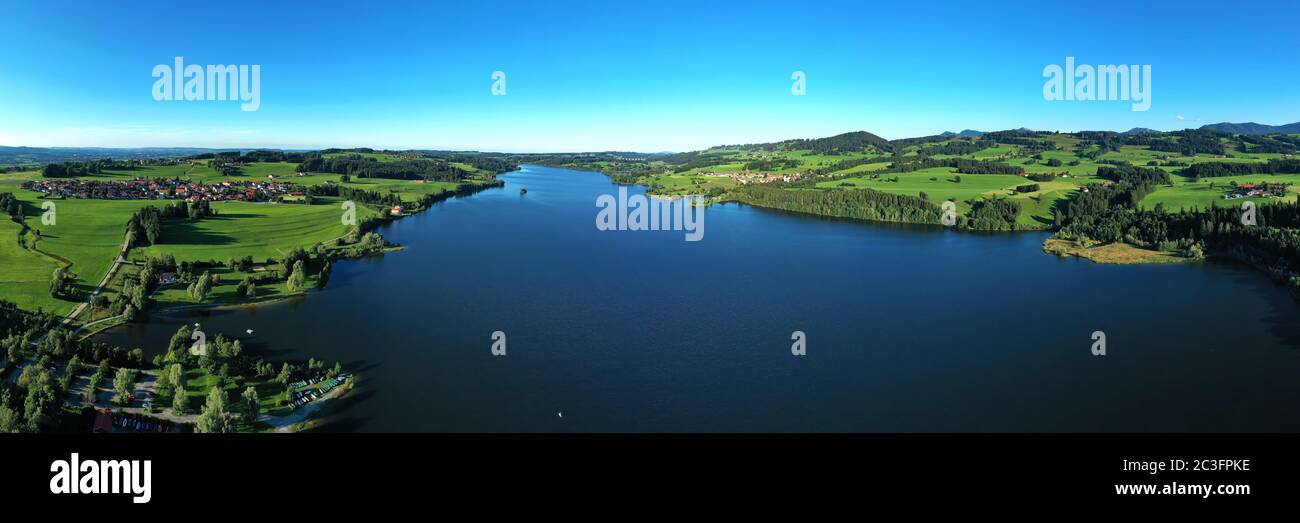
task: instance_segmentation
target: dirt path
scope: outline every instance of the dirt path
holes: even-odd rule
[[[120,250],[112,265],[101,280],[93,292],[90,293],[85,301],[77,305],[74,309],[59,325],[65,326],[72,322],[83,310],[90,306],[91,300],[102,291],[105,286],[109,283],[122,264],[126,262],[125,257],[128,247],[127,240],[125,236]]]

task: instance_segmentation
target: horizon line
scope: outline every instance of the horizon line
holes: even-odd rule
[[[560,150],[532,150],[511,148],[447,147],[400,147],[365,145],[292,146],[256,145],[228,146],[196,145],[151,145],[129,146],[87,145],[78,146],[62,145],[16,145],[0,144],[0,147],[21,148],[137,150],[148,149],[193,149],[217,151],[244,150],[273,150],[289,152],[306,152],[330,149],[352,149],[365,148],[387,151],[433,151],[523,154],[566,154],[616,152],[647,154],[681,153],[720,147],[774,143],[792,140],[821,139],[856,132],[868,132],[889,141],[903,140],[939,136],[945,133],[959,134],[968,130],[983,133],[1022,130],[1057,133],[1102,132],[1124,133],[1136,129],[1148,129],[1159,132],[1171,132],[1200,129],[1210,125],[1245,125],[1250,124],[1276,127],[1295,124],[1262,124],[1250,121],[1244,122],[1223,121],[1178,129],[1161,129],[1139,126],[1124,131],[1089,129],[1065,130],[1040,130],[1023,127],[983,131],[970,127],[957,131],[948,130],[925,135],[891,138],[863,129],[845,131],[813,137],[786,138],[765,142],[734,142],[720,143],[697,149],[646,151],[629,148],[580,149]]]

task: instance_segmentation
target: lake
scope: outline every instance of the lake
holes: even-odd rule
[[[199,322],[209,339],[221,332],[272,359],[315,357],[342,363],[362,379],[355,393],[337,402],[322,431],[1300,431],[1300,309],[1284,290],[1250,268],[1223,263],[1115,267],[1042,254],[1043,233],[971,234],[933,227],[868,224],[803,216],[734,204],[706,207],[702,240],[686,242],[682,231],[601,231],[595,227],[596,197],[619,190],[599,173],[528,166],[503,176],[505,187],[449,200],[380,230],[407,250],[375,258],[337,263],[327,289],[288,303],[220,310],[156,313],[150,323],[114,328],[96,339],[159,354],[180,324]],[[792,332],[806,333],[806,356],[792,356]],[[1106,333],[1106,356],[1092,356],[1093,331]],[[506,334],[506,356],[491,355],[495,330]]]

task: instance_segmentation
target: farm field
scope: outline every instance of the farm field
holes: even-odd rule
[[[55,299],[49,295],[51,275],[61,265],[54,260],[23,248],[19,243],[20,225],[8,220],[0,220],[0,267],[0,294],[20,307],[31,310],[41,309],[48,312],[61,313],[70,311],[76,304]]]
[[[223,261],[232,256],[237,257],[251,256],[259,262],[272,258],[279,259],[294,247],[306,247],[344,236],[353,227],[342,223],[341,199],[333,198],[321,198],[327,202],[311,205],[241,202],[216,202],[211,205],[218,215],[198,220],[171,220],[164,222],[162,236],[163,240],[160,244],[132,250],[131,259],[141,260],[145,256],[173,255],[179,261]],[[378,211],[360,204],[357,208],[357,220],[376,215]]]
[[[696,195],[703,194],[715,188],[730,189],[738,186],[740,182],[724,177],[702,176],[680,174],[664,174],[642,178],[643,182],[653,186],[655,194],[670,195]]]
[[[144,200],[128,201],[86,200],[55,200],[57,221],[51,226],[42,225],[40,213],[26,215],[27,226],[41,231],[41,240],[35,244],[36,248],[72,264],[69,269],[75,276],[75,285],[86,292],[93,290],[110,268],[120,250],[125,237],[125,225],[137,210],[152,203]],[[46,275],[42,279],[47,295],[50,276]],[[42,200],[31,200],[37,207]]]
[[[1140,207],[1147,210],[1154,209],[1158,204],[1163,204],[1165,210],[1172,212],[1183,210],[1203,209],[1215,204],[1220,207],[1231,206],[1240,206],[1243,201],[1252,201],[1262,205],[1279,201],[1296,201],[1300,188],[1300,175],[1248,175],[1242,176],[1208,178],[1197,181],[1179,176],[1174,176],[1174,185],[1159,187],[1140,202]],[[1232,181],[1238,184],[1266,182],[1293,184],[1287,189],[1287,195],[1282,198],[1260,198],[1252,197],[1228,200],[1222,197],[1231,189]]]
[[[951,168],[939,167],[904,173],[885,173],[874,179],[868,176],[854,177],[817,183],[815,187],[827,189],[858,189],[867,188],[885,192],[917,196],[924,191],[930,201],[935,202],[951,199],[955,200],[960,214],[970,209],[968,201],[991,195],[996,192],[1000,195],[1007,194],[1002,190],[1029,183],[1024,177],[1009,175],[985,175],[955,174]]]

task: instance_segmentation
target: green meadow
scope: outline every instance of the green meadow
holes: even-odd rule
[[[255,286],[256,295],[250,298],[237,295],[237,286],[245,277],[263,275],[258,272],[243,272],[223,267],[215,267],[206,271],[220,280],[201,303],[189,296],[186,286],[178,284],[159,288],[152,297],[157,307],[162,309],[200,305],[224,305],[249,304],[277,300],[303,294],[304,291],[289,291],[284,280]],[[308,277],[305,285],[307,289],[315,288],[318,279],[314,275]],[[280,270],[279,265],[268,266],[273,270]]]
[[[305,247],[339,238],[347,234],[353,227],[342,223],[342,201],[337,198],[320,198],[324,203],[305,205],[281,203],[217,202],[211,205],[217,215],[198,220],[168,220],[163,224],[162,243],[131,251],[132,259],[170,254],[178,260],[205,260],[224,261],[230,257],[252,256],[258,262],[271,258],[281,258],[295,247]],[[376,215],[378,211],[366,206],[357,206],[357,221]]]
[[[1173,185],[1160,187],[1140,202],[1140,207],[1144,209],[1153,209],[1162,203],[1165,210],[1170,211],[1205,209],[1212,205],[1221,207],[1240,206],[1242,202],[1251,201],[1261,205],[1280,201],[1295,201],[1300,190],[1300,175],[1249,175],[1241,176],[1208,178],[1198,181],[1175,175]],[[1258,198],[1254,197],[1228,200],[1222,197],[1232,189],[1231,182],[1239,184],[1266,182],[1293,184],[1287,189],[1287,194],[1281,198]]]
[[[143,206],[165,206],[170,200],[138,200],[54,199],[56,218],[54,225],[42,225],[42,194],[21,189],[22,182],[41,178],[37,171],[0,174],[0,192],[12,192],[23,204],[26,224],[40,233],[40,239],[30,233],[19,239],[20,225],[6,220],[0,227],[0,294],[24,308],[67,314],[77,304],[49,296],[50,277],[57,267],[65,264],[75,276],[74,285],[85,291],[93,290],[111,267],[124,241],[125,227],[131,216]],[[354,227],[343,223],[342,199],[335,197],[318,197],[313,205],[287,203],[213,202],[216,215],[198,220],[165,220],[160,244],[131,250],[128,257],[134,261],[166,253],[180,261],[224,261],[231,257],[251,256],[258,262],[281,258],[294,247],[305,248],[347,235]],[[323,173],[295,176],[297,164],[284,162],[250,163],[241,168],[241,175],[224,177],[202,161],[111,170],[84,178],[90,179],[179,178],[206,184],[246,180],[274,180],[309,186],[330,182],[382,193],[392,192],[412,203],[427,195],[455,190],[456,184],[450,182],[357,178],[342,184],[340,175]],[[235,286],[244,275],[226,274],[231,281],[214,289],[207,303],[249,302],[234,295]],[[155,298],[161,307],[194,305],[183,288],[160,289]],[[282,298],[291,295],[282,282],[260,286],[256,301]],[[357,205],[357,221],[385,212],[373,206]],[[111,297],[124,278],[119,274],[104,291]],[[107,315],[93,310],[79,319],[92,320]],[[119,273],[130,273],[136,269],[128,264]]]
[[[881,174],[876,177],[860,176],[816,183],[817,188],[834,189],[872,189],[885,192],[918,196],[924,191],[930,201],[935,202],[952,199],[957,203],[959,212],[964,212],[970,208],[968,201],[978,199],[997,191],[1031,183],[1023,177],[1011,175],[985,175],[955,174],[951,168],[941,167],[919,170],[906,173],[889,173]]]
[[[725,190],[738,186],[740,182],[724,177],[698,176],[683,174],[662,174],[642,178],[643,182],[652,185],[654,194],[671,195],[697,195],[704,194],[713,189],[718,188]]]
[[[50,258],[22,247],[19,242],[20,225],[8,220],[0,220],[0,293],[7,300],[29,310],[42,309],[48,312],[64,313],[69,311],[74,307],[73,303],[53,299],[49,293],[51,275],[61,264]],[[26,237],[30,242],[30,234]]]

